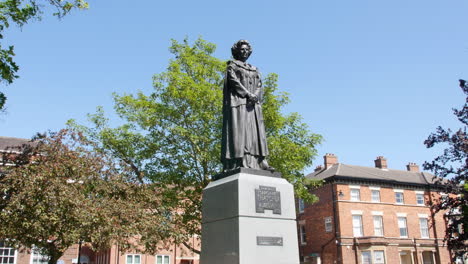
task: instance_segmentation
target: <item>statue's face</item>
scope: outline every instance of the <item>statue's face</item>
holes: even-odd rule
[[[241,61],[245,62],[248,58],[250,54],[249,53],[249,49],[248,45],[244,44],[240,47],[239,52],[239,56]]]

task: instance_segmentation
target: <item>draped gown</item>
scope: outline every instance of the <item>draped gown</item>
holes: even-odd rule
[[[257,68],[241,61],[237,60],[233,60],[228,62],[223,95],[223,121],[222,140],[221,159],[225,170],[241,167],[260,169],[259,164],[268,154],[267,143],[261,104],[263,95],[261,77]],[[254,102],[247,99],[249,93],[257,95],[258,101]]]

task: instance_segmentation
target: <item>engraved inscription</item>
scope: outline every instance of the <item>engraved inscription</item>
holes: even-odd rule
[[[263,237],[257,236],[257,245],[262,246],[283,246],[283,238],[281,237]]]
[[[280,193],[278,190],[277,192],[275,187],[263,186],[259,186],[259,189],[255,189],[255,193],[256,211],[258,213],[264,213],[265,210],[272,210],[274,214],[278,214],[281,215],[281,200]]]

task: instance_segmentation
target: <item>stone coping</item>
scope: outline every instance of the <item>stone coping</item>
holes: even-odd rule
[[[244,168],[242,167],[236,169],[220,173],[213,176],[212,179],[214,181],[222,179],[238,173],[244,173],[253,175],[264,176],[279,178],[282,178],[282,174],[279,172],[273,172],[266,170],[260,170],[248,168]]]

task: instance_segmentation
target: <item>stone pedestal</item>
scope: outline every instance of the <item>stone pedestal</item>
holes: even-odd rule
[[[275,264],[299,264],[299,257],[295,207],[293,189],[292,185],[285,180],[270,172],[245,169],[240,169],[234,174],[212,182],[205,188],[203,195],[202,222],[202,239],[201,264],[258,264],[262,263]]]

